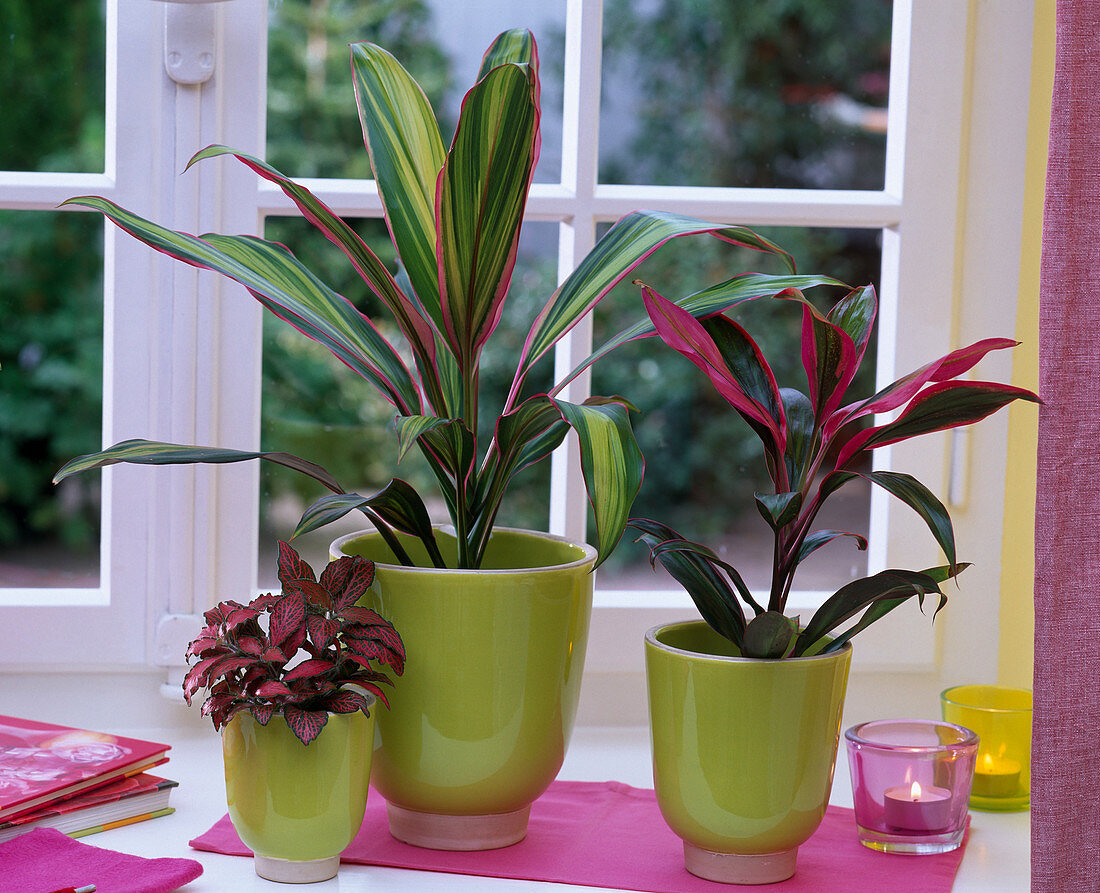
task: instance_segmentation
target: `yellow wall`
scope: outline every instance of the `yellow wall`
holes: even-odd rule
[[[1030,688],[1032,683],[1034,615],[1033,592],[1034,556],[1034,504],[1036,481],[1037,414],[1031,405],[1014,404],[1010,409],[1001,594],[998,680],[1002,685]],[[1013,384],[1035,390],[1038,386],[1038,324],[1041,234],[1055,42],[1055,5],[1047,0],[1036,0],[1022,244],[1016,334],[1020,346],[1015,350]]]

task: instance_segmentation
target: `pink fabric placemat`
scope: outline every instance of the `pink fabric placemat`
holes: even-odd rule
[[[100,848],[77,841],[54,829],[38,828],[0,845],[0,893],[48,893],[64,887],[78,887],[95,884],[97,893],[170,893],[200,876],[203,870],[201,864],[194,860],[179,858],[144,858]]]
[[[556,781],[532,807],[527,837],[518,844],[503,849],[473,853],[426,850],[401,843],[389,835],[383,798],[372,790],[361,831],[341,857],[344,862],[506,878],[535,880],[661,893],[697,893],[731,888],[697,878],[684,870],[682,843],[663,822],[652,790],[635,788],[616,782]],[[852,810],[831,806],[817,833],[799,849],[797,873],[791,880],[766,887],[775,891],[898,890],[907,893],[943,893],[949,891],[963,854],[963,848],[944,854],[924,856],[891,855],[874,852],[859,844]],[[204,834],[189,843],[196,849],[233,855],[250,855],[226,815]]]

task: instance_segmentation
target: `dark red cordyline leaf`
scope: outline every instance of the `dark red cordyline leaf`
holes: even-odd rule
[[[334,664],[330,661],[320,658],[316,658],[304,661],[293,668],[283,676],[283,681],[288,684],[294,680],[311,678],[320,676],[334,668]]]
[[[309,635],[315,645],[321,649],[327,649],[340,631],[340,623],[331,618],[312,616],[306,621]]]
[[[333,713],[340,714],[352,713],[358,710],[366,710],[369,701],[360,693],[349,690],[344,690],[328,702],[328,710]]]
[[[287,543],[279,540],[278,577],[284,588],[292,581],[301,580],[315,581],[316,577],[310,565],[300,558],[299,554]]]
[[[284,717],[289,728],[303,744],[307,745],[316,738],[326,724],[328,717],[327,710],[310,711],[288,706],[284,711]]]
[[[255,697],[268,698],[273,698],[293,695],[293,691],[288,686],[282,682],[277,680],[268,680],[256,688],[255,693]]]
[[[284,595],[275,606],[271,615],[269,634],[272,644],[281,645],[289,639],[304,623],[306,612],[305,597],[299,592],[291,592]],[[283,649],[289,655],[298,649],[296,645],[293,651],[288,647]]]
[[[260,656],[264,654],[264,643],[258,638],[250,636],[240,637],[237,643],[239,649],[249,655]]]
[[[270,720],[275,711],[274,705],[270,704],[258,704],[250,707],[252,715],[261,726],[266,726]]]

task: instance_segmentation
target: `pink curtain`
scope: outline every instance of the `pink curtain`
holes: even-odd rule
[[[1100,890],[1100,3],[1058,0],[1056,65],[1049,146],[1041,273],[1040,346],[1040,394],[1045,402],[1039,417],[1035,601],[1036,605],[1032,806],[1032,890],[1047,893]]]

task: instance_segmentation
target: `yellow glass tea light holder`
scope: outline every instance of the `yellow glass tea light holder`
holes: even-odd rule
[[[1029,690],[989,685],[965,685],[946,689],[941,695],[942,714],[945,720],[972,729],[980,738],[970,804],[973,808],[992,811],[1022,811],[1030,806],[1030,765],[1032,710],[1032,694]]]
[[[854,812],[860,842],[869,848],[888,853],[930,854],[950,851],[960,846],[966,829],[967,809],[979,739],[970,729],[944,722],[900,719],[865,722],[847,729],[845,736],[852,782]]]

